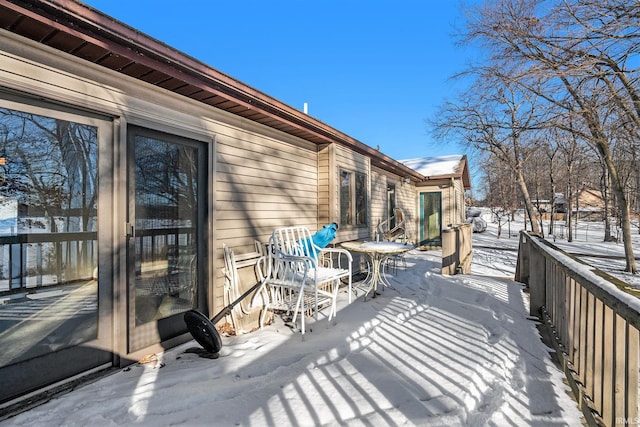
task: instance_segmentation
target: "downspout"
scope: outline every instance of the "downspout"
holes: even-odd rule
[[[456,195],[455,182],[453,177],[450,177],[451,185],[450,197],[453,197],[454,204],[453,205],[454,208],[452,214],[452,219],[451,224],[453,225],[457,225],[458,223],[458,201]]]

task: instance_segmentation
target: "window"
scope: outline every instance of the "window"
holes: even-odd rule
[[[387,184],[387,220],[389,221],[389,225],[390,229],[395,227],[396,221],[394,214],[394,210],[396,206],[396,197],[395,188],[396,190],[395,184]]]
[[[340,181],[340,226],[366,226],[368,223],[367,208],[367,178],[365,174],[355,173],[341,169],[339,173]]]

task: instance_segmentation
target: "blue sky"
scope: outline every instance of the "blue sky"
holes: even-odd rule
[[[454,27],[462,24],[458,0],[250,0],[239,1],[197,0],[170,1],[166,0],[88,0],[87,4],[201,61],[226,74],[291,106],[302,110],[307,102],[310,115],[397,160],[449,154],[465,154],[465,149],[454,141],[433,141],[426,121],[445,97],[453,97],[460,84],[449,80],[454,73],[462,70],[468,59],[462,50],[455,46]]]

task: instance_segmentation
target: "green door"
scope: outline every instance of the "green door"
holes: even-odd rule
[[[441,231],[442,227],[441,220],[442,215],[441,210],[442,205],[440,192],[430,192],[426,193],[420,193],[420,245],[439,246],[441,245]]]

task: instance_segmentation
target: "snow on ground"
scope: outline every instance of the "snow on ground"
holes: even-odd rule
[[[612,230],[613,236],[620,235],[620,242],[604,242],[604,222],[595,222],[579,221],[573,230],[572,242],[568,242],[568,231],[564,222],[557,221],[552,233],[549,233],[549,222],[543,222],[545,238],[561,249],[602,270],[640,289],[640,275],[625,273],[624,246],[622,242],[621,234],[614,226]],[[483,270],[493,271],[497,274],[501,271],[505,271],[513,277],[516,259],[511,253],[504,253],[505,248],[517,251],[519,240],[519,233],[524,227],[523,217],[516,217],[516,221],[502,225],[501,239],[497,239],[498,229],[497,223],[488,223],[486,232],[474,234],[473,239],[474,247],[472,272],[479,272]],[[640,265],[640,236],[636,221],[632,229],[632,244],[635,252],[636,262]]]
[[[513,281],[518,236],[496,240],[494,223],[484,233],[474,234],[473,266],[471,275],[442,276],[440,252],[413,250],[406,255],[407,265],[389,278],[395,289],[387,289],[377,298],[364,301],[360,297],[348,305],[346,293],[340,295],[337,320],[331,324],[323,317],[308,323],[305,337],[285,326],[279,318],[263,330],[235,337],[224,337],[219,359],[201,358],[195,351],[198,347],[194,340],[159,355],[162,364],[135,364],[3,422],[9,426],[109,426],[132,425],[155,426],[181,425],[250,426],[354,426],[369,425],[410,426],[581,426],[581,414],[560,371],[551,358],[551,349],[541,342],[536,322],[528,316],[528,301],[522,285]]]

